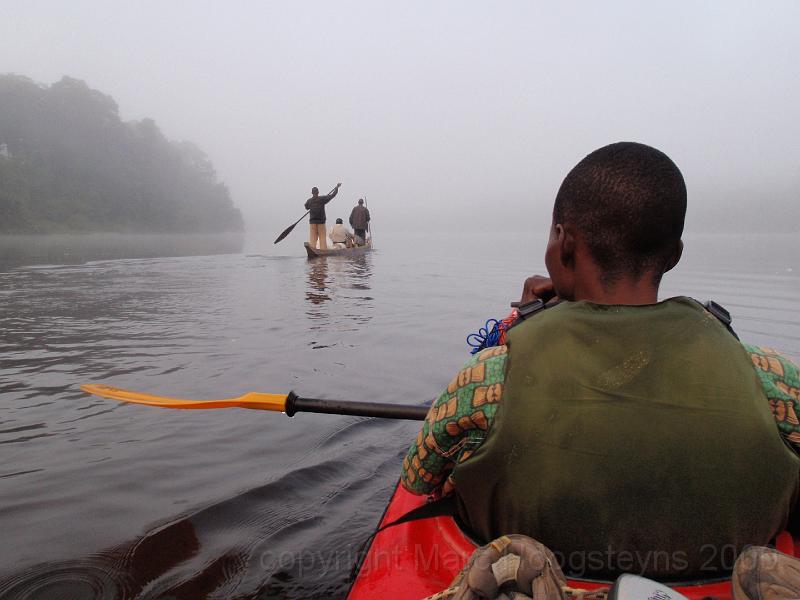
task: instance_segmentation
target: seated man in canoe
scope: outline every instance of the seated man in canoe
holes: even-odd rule
[[[328,235],[335,249],[339,249],[350,248],[354,246],[353,234],[343,225],[343,221],[341,218],[337,218],[335,224],[331,229]]]
[[[628,142],[609,145],[588,155],[567,175],[556,196],[545,260],[550,277],[532,277],[525,282],[522,302],[562,300],[511,326],[502,345],[487,348],[473,357],[436,401],[404,462],[402,484],[417,494],[454,494],[458,517],[481,543],[512,532],[531,536],[552,549],[569,575],[603,578],[629,571],[664,580],[708,579],[730,570],[737,555],[748,545],[764,545],[785,527],[799,495],[800,459],[794,450],[800,442],[798,366],[777,352],[740,343],[728,326],[692,298],[677,297],[657,302],[660,278],[680,260],[686,203],[686,186],[678,168],[662,151]]]

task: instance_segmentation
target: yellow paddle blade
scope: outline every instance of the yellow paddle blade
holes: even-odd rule
[[[80,386],[83,391],[98,396],[127,402],[160,407],[180,409],[203,409],[242,408],[283,412],[285,407],[287,395],[251,392],[236,398],[209,400],[194,400],[163,397],[122,389],[102,384],[85,384]]]

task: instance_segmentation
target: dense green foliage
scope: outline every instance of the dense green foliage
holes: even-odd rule
[[[193,144],[169,142],[151,119],[129,122],[120,120],[117,105],[111,97],[91,89],[82,81],[66,77],[47,88],[21,76],[0,75],[0,233],[28,233],[104,231],[131,232],[204,232],[241,231],[243,227],[241,213],[233,206],[227,187],[217,180],[215,171],[207,156]]]

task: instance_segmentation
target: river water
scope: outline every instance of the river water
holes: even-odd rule
[[[297,232],[279,246],[253,235],[240,253],[174,257],[191,252],[157,250],[152,238],[127,238],[123,253],[100,250],[96,241],[80,251],[42,253],[42,239],[4,239],[0,261],[0,598],[343,598],[357,550],[376,525],[398,475],[401,459],[419,424],[301,413],[294,417],[249,410],[175,411],[124,404],[87,396],[78,389],[79,383],[103,382],[144,392],[190,398],[230,397],[254,390],[328,398],[404,403],[430,402],[469,356],[464,338],[491,317],[504,317],[527,275],[543,271],[544,236],[510,235],[487,238],[401,235],[379,237],[376,251],[363,257],[306,260]],[[800,358],[800,246],[795,235],[701,235],[687,236],[684,260],[663,282],[661,297],[681,294],[715,299],[730,310],[741,339],[778,348]]]

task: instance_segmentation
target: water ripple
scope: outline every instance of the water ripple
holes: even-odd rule
[[[0,598],[265,598],[343,597],[358,548],[375,526],[398,475],[402,455],[418,424],[304,414],[289,419],[266,411],[167,411],[89,398],[77,386],[94,381],[175,397],[230,397],[249,391],[285,392],[292,388],[307,396],[413,403],[437,395],[467,358],[464,336],[489,316],[504,317],[525,276],[543,267],[530,252],[531,239],[503,237],[503,243],[490,247],[427,240],[416,244],[404,238],[395,246],[357,259],[306,261],[300,248],[251,252],[247,255],[97,261],[80,265],[22,268],[0,273],[0,431],[4,471],[0,476],[0,531]],[[746,341],[800,351],[798,276],[785,270],[797,255],[793,238],[770,274],[760,273],[759,245],[742,254],[700,252],[687,243],[686,264],[667,275],[663,293],[715,298],[733,312],[734,326]],[[771,237],[763,248],[775,250]]]
[[[85,559],[40,565],[17,574],[4,581],[0,581],[0,597],[4,600],[115,600],[126,597],[124,581],[117,581],[108,571],[108,565],[88,559]]]

